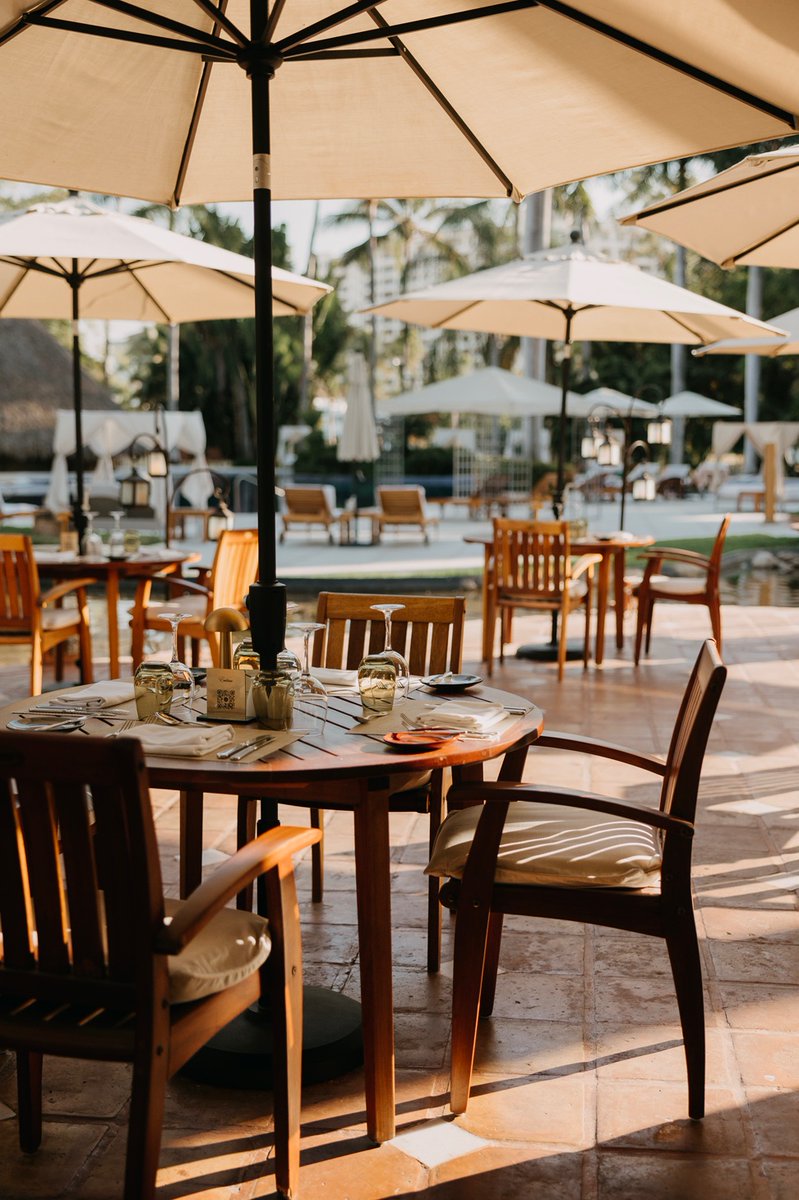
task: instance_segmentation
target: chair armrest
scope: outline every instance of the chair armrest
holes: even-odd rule
[[[693,837],[694,824],[655,809],[632,805],[593,793],[531,785],[498,782],[494,783],[468,783],[455,785],[447,795],[457,804],[467,801],[472,804],[476,801],[502,803],[521,801],[550,804],[606,813],[639,822],[653,827],[682,833]]]
[[[584,554],[573,560],[571,567],[571,578],[575,579],[591,567],[602,562],[602,556],[598,554]]]
[[[42,607],[69,594],[74,591],[78,591],[98,582],[95,578],[88,577],[63,581],[44,592],[40,593],[38,600],[38,605]]]
[[[641,558],[663,560],[678,562],[699,566],[706,568],[710,565],[710,558],[697,552],[687,550],[663,548],[659,549],[654,548],[641,552],[637,557]]]
[[[178,954],[239,891],[260,875],[272,870],[291,859],[293,855],[321,839],[321,832],[314,829],[281,826],[268,831],[245,845],[189,896],[169,925],[165,925],[157,932],[155,948],[158,953]]]
[[[666,772],[666,763],[647,755],[639,753],[624,746],[575,734],[553,730],[545,730],[534,744],[536,748],[566,749],[571,751],[589,754],[617,761],[663,776]]]
[[[154,578],[159,580],[163,579],[169,583],[170,590],[177,589],[202,595],[208,598],[212,594],[209,588],[198,582],[186,579],[182,577],[176,578],[170,575],[161,576],[160,574]]]

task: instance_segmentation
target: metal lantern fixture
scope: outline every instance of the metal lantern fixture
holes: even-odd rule
[[[218,504],[218,509],[210,514],[207,519],[207,529],[208,539],[212,541],[218,541],[222,533],[233,528],[234,517],[220,488],[216,488],[213,494]]]
[[[123,508],[132,509],[145,508],[149,506],[151,487],[150,481],[139,473],[137,464],[138,460],[133,459],[131,474],[122,480],[120,486],[120,502]]]
[[[654,501],[656,497],[656,485],[655,480],[648,472],[644,472],[641,476],[634,480],[632,486],[632,491],[633,499],[637,501]]]
[[[660,416],[647,424],[647,430],[646,439],[649,445],[669,446],[672,441],[672,422],[666,417]]]
[[[622,453],[620,444],[606,432],[601,443],[597,446],[596,456],[597,462],[600,466],[609,467],[614,467],[619,465],[622,460]]]
[[[583,437],[581,441],[581,457],[586,460],[595,460],[597,456],[597,450],[598,446],[596,438],[592,433]]]
[[[166,453],[162,447],[151,449],[147,456],[147,470],[149,475],[153,478],[167,478],[169,469]]]

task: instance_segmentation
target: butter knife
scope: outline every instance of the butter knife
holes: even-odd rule
[[[217,759],[223,760],[236,761],[246,756],[250,751],[260,747],[274,740],[274,735],[269,734],[267,735],[261,735],[217,753]]]

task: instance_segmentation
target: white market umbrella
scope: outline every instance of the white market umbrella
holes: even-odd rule
[[[350,359],[348,370],[347,406],[341,435],[337,444],[336,456],[339,461],[347,463],[366,463],[375,461],[379,457],[380,448],[372,408],[367,366],[362,355],[354,353]]]
[[[725,403],[689,390],[685,390],[668,397],[663,403],[660,410],[663,416],[670,419],[681,418],[708,418],[741,417],[741,410]]]
[[[738,265],[755,265],[788,268],[799,268],[799,147],[792,146],[770,152],[752,155],[707,180],[625,217],[621,223],[645,228],[668,237],[726,268]]]
[[[753,354],[765,357],[780,357],[799,353],[799,307],[771,318],[770,323],[786,331],[782,337],[767,337],[736,340],[722,340],[692,352],[698,357],[711,354]]]
[[[345,6],[338,0],[243,0],[129,4],[123,0],[0,0],[0,108],[12,117],[0,125],[0,174],[7,178],[126,195],[168,204],[253,198],[256,287],[256,402],[259,487],[259,584],[249,592],[253,637],[263,661],[275,661],[285,622],[285,590],[277,584],[273,505],[275,420],[273,400],[270,275],[272,190],[277,197],[520,196],[552,184],[791,132],[799,106],[799,30],[789,0],[759,0],[755,20],[749,8],[722,0],[703,0],[700,21],[694,4],[663,7],[662,0],[615,0],[596,15],[596,0],[578,0],[566,8],[556,0],[356,0]]]
[[[38,205],[0,222],[0,318],[65,319],[72,320],[73,384],[77,478],[75,510],[77,527],[82,528],[84,488],[82,410],[78,319],[130,320],[144,322],[182,323],[199,320],[244,318],[254,316],[254,260],[159,226],[152,221],[104,209],[77,197],[59,203]],[[331,288],[274,267],[273,272],[273,314],[292,315],[306,313]]]
[[[556,415],[560,410],[560,389],[545,382],[521,377],[499,367],[488,367],[428,385],[420,389],[377,401],[378,415],[382,417],[396,417],[440,413],[485,415],[489,416],[524,417]],[[577,404],[581,398],[570,392],[569,405]]]
[[[556,503],[559,509],[564,480],[566,424],[572,343],[582,341],[615,341],[704,344],[725,336],[774,333],[773,329],[735,310],[649,274],[632,265],[589,253],[574,241],[570,246],[545,250],[510,263],[405,294],[367,310],[384,317],[430,327],[545,338],[564,342]]]
[[[625,417],[636,418],[653,418],[658,416],[660,411],[655,404],[606,386],[602,386],[579,395],[577,404],[569,403],[569,415],[587,417],[592,411],[603,407],[612,410]]]

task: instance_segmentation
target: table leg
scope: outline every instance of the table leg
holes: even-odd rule
[[[624,643],[624,620],[625,596],[624,581],[626,552],[622,547],[614,552],[614,594],[616,637],[616,645],[619,650],[623,649]]]
[[[602,664],[604,653],[605,626],[609,585],[611,557],[608,553],[603,553],[599,568],[597,584],[597,627],[595,661],[597,666]]]
[[[361,996],[364,1048],[365,1088],[368,1136],[378,1144],[391,1139],[395,1133],[394,1043],[393,1017],[388,790],[369,790],[367,782],[359,782],[360,797],[354,809],[355,859],[361,978]]]
[[[109,570],[106,584],[108,637],[109,647],[109,678],[114,679],[119,678],[119,639],[118,620],[119,578],[118,573],[113,569]]]
[[[179,896],[184,899],[201,884],[202,874],[203,806],[204,793],[193,790],[181,790],[180,795],[179,870]]]
[[[484,566],[482,586],[482,621],[483,625],[482,644],[482,662],[491,662],[492,656],[495,630],[489,627],[489,595],[491,562],[493,550],[493,546],[486,545],[484,551]]]

